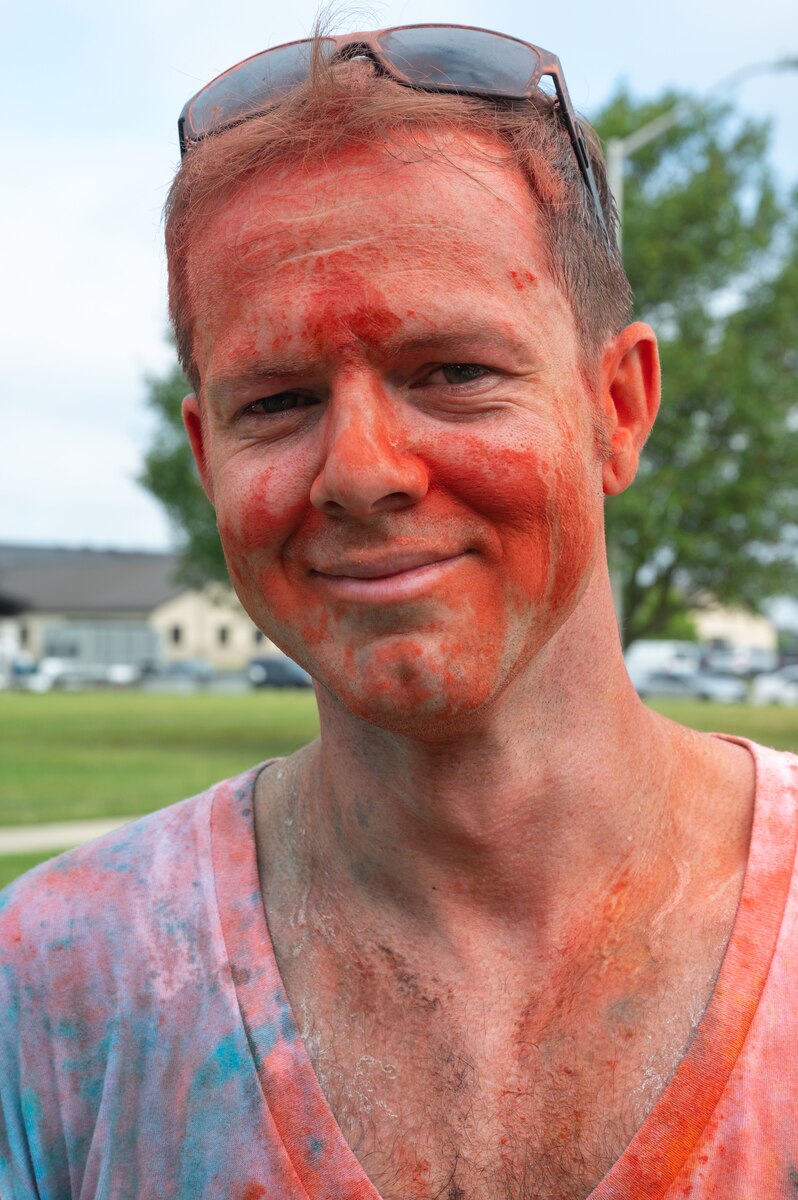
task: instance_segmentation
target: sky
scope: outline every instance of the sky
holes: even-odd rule
[[[201,0],[139,0],[132,6],[91,0],[35,0],[11,6],[5,17],[0,62],[2,153],[0,268],[0,541],[103,547],[165,549],[173,537],[158,503],[134,482],[153,429],[145,401],[147,376],[165,372],[173,360],[166,333],[166,283],[160,212],[179,157],[175,122],[185,99],[215,75],[251,53],[310,33],[317,5],[307,0],[280,5],[241,0],[221,6]],[[760,0],[755,9],[737,0],[672,0],[665,6],[621,0],[533,6],[508,0],[440,0],[433,6],[420,0],[394,0],[355,7],[335,27],[348,30],[421,22],[449,22],[494,28],[541,45],[560,55],[575,107],[589,117],[623,81],[638,98],[655,97],[668,85],[701,94],[740,68],[798,56],[798,10],[793,0]],[[798,184],[797,71],[756,73],[733,89],[740,110],[774,122],[773,162],[784,188]]]

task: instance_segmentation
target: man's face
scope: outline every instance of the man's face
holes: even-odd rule
[[[202,412],[188,404],[187,422],[236,589],[253,620],[353,711],[380,726],[431,735],[489,703],[517,671],[525,669],[571,614],[588,580],[602,534],[601,474],[571,310],[548,276],[531,196],[520,174],[495,161],[497,148],[452,136],[445,154],[425,155],[412,146],[350,150],[323,164],[285,169],[254,180],[213,215],[191,247],[189,267]]]

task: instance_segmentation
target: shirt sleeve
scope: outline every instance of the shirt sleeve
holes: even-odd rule
[[[37,981],[38,971],[52,946],[47,943],[48,931],[42,927],[40,939],[36,937],[38,922],[29,916],[36,889],[31,873],[0,893],[0,1200],[71,1200],[72,1192],[57,1078],[53,1060],[52,1014],[49,1010],[44,982]]]

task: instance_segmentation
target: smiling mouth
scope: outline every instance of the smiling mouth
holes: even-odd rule
[[[331,571],[311,569],[310,574],[342,598],[374,602],[410,598],[434,585],[465,559],[468,551],[434,557],[428,554],[420,555],[388,557],[371,563],[336,564],[336,569]]]

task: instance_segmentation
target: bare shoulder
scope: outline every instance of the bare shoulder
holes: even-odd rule
[[[743,886],[750,850],[756,787],[756,765],[751,751],[737,741],[672,725],[669,731],[671,754],[669,766],[667,853],[677,870],[680,879],[679,902],[674,904],[671,934],[680,955],[686,955],[685,965],[691,959],[720,961],[732,929]]]
[[[716,821],[728,830],[737,828],[746,846],[750,837],[756,786],[756,766],[754,756],[744,744],[730,737],[704,733],[664,720],[665,743],[667,747],[667,766],[671,781],[671,812],[691,823],[693,830],[703,828],[712,829]]]

